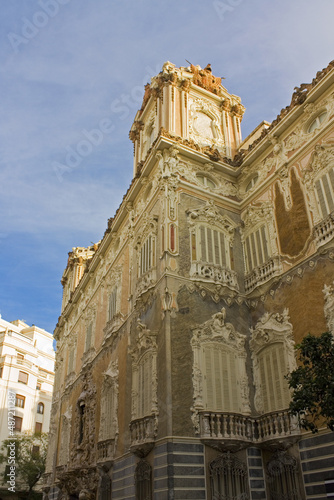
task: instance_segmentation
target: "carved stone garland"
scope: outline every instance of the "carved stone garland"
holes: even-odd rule
[[[246,336],[237,332],[232,324],[225,322],[226,314],[225,307],[222,310],[214,315],[207,321],[201,325],[192,329],[193,335],[192,334],[191,344],[193,352],[193,396],[192,419],[196,434],[200,433],[199,411],[204,410],[203,391],[203,362],[201,350],[205,346],[218,346],[225,347],[228,352],[233,352],[237,357],[238,387],[236,385],[235,390],[240,390],[239,400],[241,404],[241,409],[244,414],[250,414],[249,395],[248,379],[246,371],[246,356],[245,344]]]
[[[250,329],[252,337],[250,341],[250,346],[252,353],[252,357],[254,373],[254,380],[256,391],[254,400],[256,409],[259,413],[263,412],[263,405],[261,379],[259,361],[259,354],[265,347],[276,343],[283,345],[286,365],[288,372],[292,371],[296,368],[296,364],[293,335],[292,330],[292,325],[289,321],[288,309],[284,309],[283,314],[266,312],[257,323],[255,328]]]

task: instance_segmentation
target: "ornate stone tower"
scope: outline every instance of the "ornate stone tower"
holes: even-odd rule
[[[221,84],[221,78],[213,76],[210,63],[203,69],[198,66],[176,68],[174,64],[167,62],[163,65],[161,73],[152,79],[151,84],[147,84],[141,109],[137,112],[134,123],[130,132],[130,137],[134,144],[134,176],[137,173],[148,152],[152,150],[155,142],[161,132],[181,144],[197,145],[204,151],[211,151],[213,156],[216,149],[222,157],[233,158],[241,142],[241,130],[240,125],[245,108],[242,106],[240,97],[230,94]]]

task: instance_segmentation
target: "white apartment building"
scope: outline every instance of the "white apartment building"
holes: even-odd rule
[[[49,426],[54,377],[54,366],[55,354],[53,346],[53,336],[48,332],[34,325],[30,326],[20,320],[9,322],[0,317],[0,442],[9,437],[8,420],[8,395],[15,393],[15,431],[20,432],[30,431],[35,432],[49,432]]]

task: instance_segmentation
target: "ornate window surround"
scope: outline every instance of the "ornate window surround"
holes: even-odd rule
[[[149,330],[146,325],[137,320],[137,337],[134,345],[130,352],[132,357],[132,411],[131,416],[132,420],[145,417],[147,415],[140,415],[139,406],[141,397],[139,383],[139,373],[140,365],[147,356],[151,356],[151,369],[152,367],[150,384],[151,394],[151,402],[149,415],[154,416],[156,420],[158,415],[157,392],[157,350],[156,335]]]
[[[242,215],[243,227],[241,231],[241,239],[244,250],[244,263],[246,275],[245,280],[245,286],[246,292],[250,292],[258,286],[268,281],[282,272],[282,268],[280,262],[277,243],[276,230],[274,223],[274,208],[272,202],[264,202],[260,205],[250,205]],[[246,257],[247,254],[246,243],[247,238],[262,228],[264,226],[267,247],[268,257],[267,261],[256,267],[249,269]]]
[[[288,373],[292,371],[296,368],[296,364],[293,335],[292,330],[292,325],[289,321],[288,309],[284,309],[283,314],[266,312],[260,319],[254,329],[250,328],[251,336],[250,345],[252,356],[254,376],[255,392],[255,396],[254,401],[256,410],[260,413],[264,413],[263,392],[261,378],[260,357],[267,347],[279,347],[283,348],[283,352],[285,364]],[[287,398],[289,389],[287,383],[284,378],[285,373],[280,373],[281,377],[282,399],[285,398],[285,402],[288,406]],[[273,411],[287,409],[285,408],[271,408],[266,411]]]
[[[246,336],[237,332],[232,324],[225,322],[226,314],[225,307],[222,310],[214,315],[207,321],[201,325],[192,329],[193,335],[192,334],[191,344],[193,352],[193,405],[192,410],[193,414],[192,418],[196,434],[200,433],[199,413],[206,410],[205,391],[204,371],[205,367],[204,353],[205,347],[212,347],[234,356],[238,378],[234,389],[238,392],[238,408],[234,408],[234,412],[250,415],[250,410],[248,384],[248,379],[246,371],[246,355],[245,344]],[[216,409],[210,408],[209,411],[213,411]],[[232,398],[232,393],[228,395]]]
[[[103,379],[101,391],[101,409],[99,435],[99,442],[109,440],[113,440],[113,452],[115,448],[119,431],[118,426],[118,405],[119,387],[118,378],[119,374],[118,367],[118,360],[110,362],[106,372],[103,373]]]
[[[197,209],[188,210],[187,213],[190,232],[190,250],[191,260],[190,277],[197,279],[195,280],[215,281],[234,289],[238,289],[237,276],[235,272],[231,269],[232,265],[232,252],[234,237],[236,226],[228,217],[222,216],[212,201],[208,201],[205,205]],[[222,234],[224,238],[226,261],[231,265],[225,266],[204,260],[199,259],[199,235],[201,225],[211,230]]]
[[[137,292],[138,294],[142,293],[152,286],[156,282],[157,276],[157,244],[158,222],[158,217],[145,215],[143,225],[136,238],[134,247],[136,251],[136,261],[138,281],[136,282],[137,286]],[[144,273],[141,272],[141,265],[142,251],[146,242],[151,238],[150,243],[151,260]]]

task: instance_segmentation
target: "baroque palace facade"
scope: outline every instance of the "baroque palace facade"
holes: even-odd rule
[[[294,347],[307,333],[318,335],[334,326],[334,61],[316,75],[312,82],[296,88],[290,103],[272,124],[264,122],[242,143],[240,125],[244,111],[240,98],[230,94],[212,74],[210,66],[179,68],[168,62],[145,88],[144,100],[129,134],[134,146],[134,177],[114,218],[110,218],[102,241],[88,248],[73,248],[62,281],[64,290],[61,316],[54,332],[57,340],[56,374],[45,485],[45,498],[154,499],[292,500],[329,498],[334,482],[334,434],[322,428],[317,435],[302,432],[287,411],[290,395],[285,375],[296,367]]]

